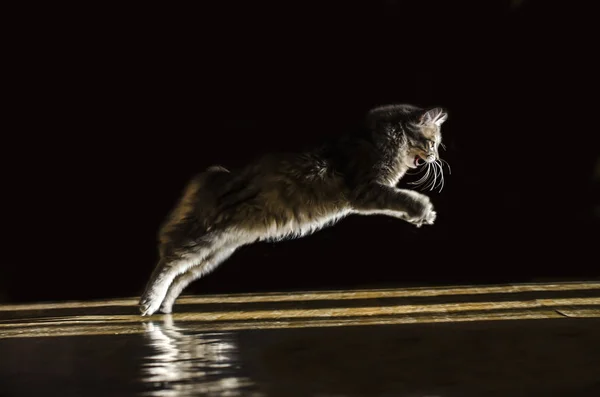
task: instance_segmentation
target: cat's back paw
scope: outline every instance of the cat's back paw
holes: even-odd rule
[[[160,312],[164,314],[171,314],[172,312],[173,303],[163,301],[160,307]]]
[[[153,314],[160,308],[161,302],[157,297],[151,294],[147,294],[149,295],[143,296],[140,300],[139,305],[139,309],[142,316],[149,316]]]

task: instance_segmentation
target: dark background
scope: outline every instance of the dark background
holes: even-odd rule
[[[430,193],[439,215],[435,226],[419,228],[385,217],[352,217],[304,239],[245,247],[213,273],[189,287],[189,294],[332,288],[390,287],[423,284],[520,282],[544,279],[569,280],[598,278],[600,152],[598,148],[597,65],[593,61],[597,47],[592,11],[580,8],[576,2],[526,1],[372,1],[335,5],[290,1],[277,6],[223,2],[221,7],[135,6],[108,8],[26,8],[6,14],[10,22],[5,49],[5,123],[2,135],[3,234],[0,273],[0,302],[18,302],[139,296],[156,262],[156,230],[190,177],[210,165],[241,166],[266,151],[299,149],[358,128],[368,109],[391,102],[446,107],[450,114],[443,130],[447,150],[441,154],[453,166],[442,193]]]

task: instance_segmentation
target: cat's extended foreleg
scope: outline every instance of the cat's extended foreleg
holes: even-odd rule
[[[194,266],[184,273],[177,276],[169,287],[166,295],[160,307],[160,312],[167,314],[172,312],[173,305],[178,297],[189,284],[213,270],[221,263],[232,255],[236,248],[223,248],[208,257],[198,265]]]
[[[401,189],[380,184],[373,183],[362,188],[354,196],[352,202],[353,208],[357,213],[366,215],[373,214],[378,214],[392,216],[405,220],[418,226],[425,224],[433,224],[437,215],[429,198],[422,194],[411,190]]]

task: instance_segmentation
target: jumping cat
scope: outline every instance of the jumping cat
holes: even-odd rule
[[[407,171],[425,165],[426,173],[417,183],[434,187],[443,182],[443,164],[437,150],[441,142],[441,126],[447,118],[447,112],[439,107],[424,109],[403,103],[374,108],[368,112],[363,134],[342,137],[311,151],[299,153],[272,154],[264,156],[240,170],[230,171],[220,166],[213,166],[193,178],[159,232],[159,261],[139,302],[141,315],[151,315],[159,310],[163,313],[170,313],[175,300],[190,283],[211,271],[233,254],[239,247],[259,241],[269,241],[300,237],[314,232],[351,214],[367,215],[382,214],[398,218],[418,226],[434,224],[436,213],[428,197],[415,191],[395,187]]]

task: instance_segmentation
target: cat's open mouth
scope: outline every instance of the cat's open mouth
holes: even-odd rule
[[[414,165],[417,167],[427,162],[419,156],[417,154],[414,159]]]

